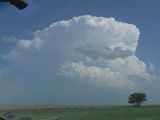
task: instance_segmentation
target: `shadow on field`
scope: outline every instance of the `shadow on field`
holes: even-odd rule
[[[36,118],[28,116],[16,116],[14,113],[10,112],[5,112],[4,115],[3,113],[1,118],[0,116],[0,120],[59,120],[59,117],[45,118]]]

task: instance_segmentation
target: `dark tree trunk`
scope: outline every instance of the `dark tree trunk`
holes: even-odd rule
[[[137,102],[136,104],[135,102],[135,107],[140,107],[141,103],[142,102]]]

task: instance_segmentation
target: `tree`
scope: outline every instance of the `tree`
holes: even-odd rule
[[[128,103],[133,104],[134,104],[135,107],[140,107],[141,104],[145,101],[147,101],[146,96],[146,94],[144,93],[132,93],[134,94],[130,94],[128,99]]]

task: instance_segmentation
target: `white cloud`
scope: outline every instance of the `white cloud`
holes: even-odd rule
[[[33,39],[31,40],[19,40],[17,44],[17,48],[12,50],[7,54],[2,57],[9,62],[11,66],[14,71],[21,71],[23,74],[23,78],[36,79],[54,79],[62,76],[57,76],[56,71],[61,72],[61,74],[68,76],[68,79],[73,76],[80,80],[88,78],[93,82],[90,83],[95,84],[104,85],[112,87],[125,87],[134,85],[134,81],[131,80],[135,77],[141,79],[147,80],[151,80],[151,76],[146,70],[146,64],[138,59],[135,55],[136,50],[138,43],[140,33],[138,28],[134,25],[118,21],[117,22],[114,18],[98,17],[88,15],[84,16],[74,17],[73,19],[60,21],[52,24],[44,30],[37,31]]]
[[[30,40],[19,40],[17,44],[18,44],[19,47],[24,48],[30,48],[32,45],[32,41]]]
[[[150,74],[147,72],[146,68],[146,64],[138,59],[136,56],[132,55],[133,56],[130,56],[124,59],[121,58],[110,61],[107,62],[108,67],[112,69],[114,71],[120,72],[120,73],[129,77],[131,76],[135,76],[145,80],[150,80],[152,79]]]
[[[149,69],[148,67],[149,71],[154,72],[156,70],[156,66],[154,65],[150,62],[149,63]]]
[[[15,36],[10,36],[8,37],[4,37],[0,39],[0,43],[3,44],[14,44],[18,41],[17,40]]]
[[[100,86],[105,85],[112,87],[128,87],[126,88],[132,87],[133,83],[129,80],[128,79],[126,76],[118,72],[114,72],[109,69],[111,68],[104,68],[96,66],[86,66],[81,62],[77,63],[71,62],[73,63],[68,63],[67,65],[63,65],[62,67],[62,71],[63,75],[67,75],[73,77],[77,77],[77,76],[83,79],[87,79],[91,80],[91,82],[92,84]]]

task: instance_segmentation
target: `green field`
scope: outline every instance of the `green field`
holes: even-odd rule
[[[56,119],[61,120],[160,120],[160,106],[145,106],[138,108],[137,108],[130,106],[7,106],[1,106],[0,111],[1,116],[7,111],[9,111],[13,113],[17,116],[19,117],[22,116],[29,116],[34,118],[35,119],[52,120]]]

